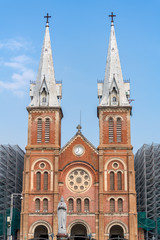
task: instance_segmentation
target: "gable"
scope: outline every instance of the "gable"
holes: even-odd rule
[[[83,163],[91,165],[94,169],[97,169],[98,167],[98,151],[84,136],[80,133],[78,133],[61,149],[60,154],[60,162],[59,160],[60,168],[61,170],[65,168],[68,164],[79,163],[84,164]]]

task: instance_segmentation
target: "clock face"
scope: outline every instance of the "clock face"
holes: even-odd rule
[[[81,145],[76,145],[74,148],[74,153],[78,156],[82,155],[84,152],[84,147]]]

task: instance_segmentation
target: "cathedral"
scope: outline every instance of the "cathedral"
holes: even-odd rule
[[[23,196],[21,212],[21,219],[20,240],[34,239],[55,239],[58,232],[58,222],[57,207],[62,195],[67,208],[66,230],[68,238],[75,240],[91,239],[102,240],[117,239],[138,240],[135,181],[134,160],[132,149],[130,131],[130,117],[132,108],[130,104],[130,86],[129,82],[123,79],[118,50],[115,33],[113,17],[113,12],[111,15],[111,27],[104,81],[98,82],[98,92],[99,104],[97,107],[97,114],[99,121],[99,146],[96,147],[82,134],[80,125],[78,125],[74,136],[63,146],[61,146],[61,121],[64,116],[61,106],[62,90],[62,83],[55,80],[54,69],[49,31],[48,14],[46,23],[44,40],[41,55],[37,78],[35,82],[31,82],[30,89],[31,102],[27,108],[28,114],[28,139],[24,163],[23,184]]]

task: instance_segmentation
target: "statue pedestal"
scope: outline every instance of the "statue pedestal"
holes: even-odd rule
[[[68,236],[69,235],[65,234],[58,233],[57,236],[57,240],[68,240]]]

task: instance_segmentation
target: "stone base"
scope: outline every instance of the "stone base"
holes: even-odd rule
[[[57,236],[57,240],[68,240],[68,234],[59,234],[58,232]]]

